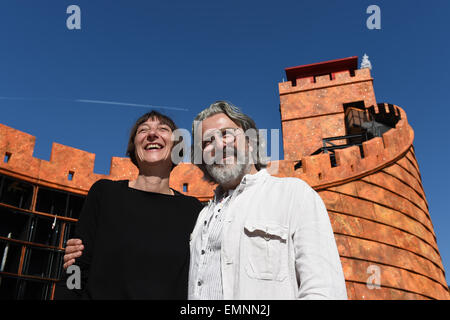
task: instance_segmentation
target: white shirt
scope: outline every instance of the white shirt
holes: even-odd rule
[[[208,203],[207,212],[204,219],[201,234],[195,243],[195,248],[192,253],[195,257],[190,258],[196,263],[193,267],[191,276],[196,282],[194,289],[193,299],[210,300],[223,300],[223,291],[221,271],[221,248],[222,236],[223,214],[227,204],[232,196],[233,190],[229,190],[226,194],[216,192],[213,200]]]
[[[261,170],[257,174],[245,176],[230,198],[223,213],[223,222],[221,230],[220,259],[220,271],[223,294],[222,299],[347,299],[345,281],[333,232],[325,206],[319,195],[303,181],[297,178],[278,178],[269,175],[266,170]],[[203,295],[198,288],[198,280],[205,274],[201,259],[202,236],[205,227],[204,222],[211,212],[210,205],[201,211],[191,237],[191,253],[189,283],[189,299],[209,298],[207,294]]]

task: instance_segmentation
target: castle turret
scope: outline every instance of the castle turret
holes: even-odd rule
[[[322,138],[328,137],[343,136],[346,132],[344,114],[347,107],[363,108],[376,105],[375,97],[372,84],[373,80],[368,69],[357,69],[357,56],[343,59],[289,68],[285,69],[288,81],[279,84],[281,121],[283,133],[284,160],[301,160],[304,156],[308,156],[322,146]]]

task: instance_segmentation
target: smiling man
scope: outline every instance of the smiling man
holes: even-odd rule
[[[205,179],[218,184],[214,198],[201,212],[191,237],[190,251],[191,255],[189,277],[189,299],[347,299],[345,281],[337,248],[327,211],[321,197],[302,180],[295,178],[279,178],[271,176],[267,171],[259,153],[259,141],[257,135],[245,133],[257,131],[254,121],[232,105],[223,101],[218,101],[198,114],[193,123],[193,135],[200,135],[203,139],[194,139],[194,157],[201,151],[203,161],[193,160],[204,173]]]

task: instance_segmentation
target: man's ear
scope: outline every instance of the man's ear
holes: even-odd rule
[[[250,137],[246,136],[248,148],[248,154],[253,164],[257,164],[258,162],[259,155],[258,154],[258,141],[257,139],[253,139]]]
[[[249,153],[252,154],[254,150],[253,148],[253,144],[252,143],[248,143],[249,149]]]
[[[249,153],[250,155],[253,151],[253,147],[249,136],[245,135],[245,142],[247,147],[248,145]]]

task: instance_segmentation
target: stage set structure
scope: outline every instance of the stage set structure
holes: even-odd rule
[[[279,83],[280,111],[284,159],[270,164],[269,172],[280,177],[297,177],[305,181],[317,191],[325,202],[333,229],[344,271],[349,299],[449,299],[450,295],[432,223],[413,144],[414,132],[408,123],[406,113],[400,106],[376,101],[370,67],[365,56],[362,65],[358,69],[358,56],[295,67],[285,69],[287,81]],[[137,174],[137,169],[128,158],[112,157],[109,175],[94,174],[95,154],[53,142],[50,161],[33,158],[35,137],[7,126],[0,124],[0,287],[0,299],[53,299],[55,282],[62,276],[62,257],[65,243],[71,237],[85,197],[91,185],[99,179],[133,179]],[[181,163],[171,173],[171,187],[206,202],[212,198],[214,186],[202,180],[202,172],[192,164]]]

